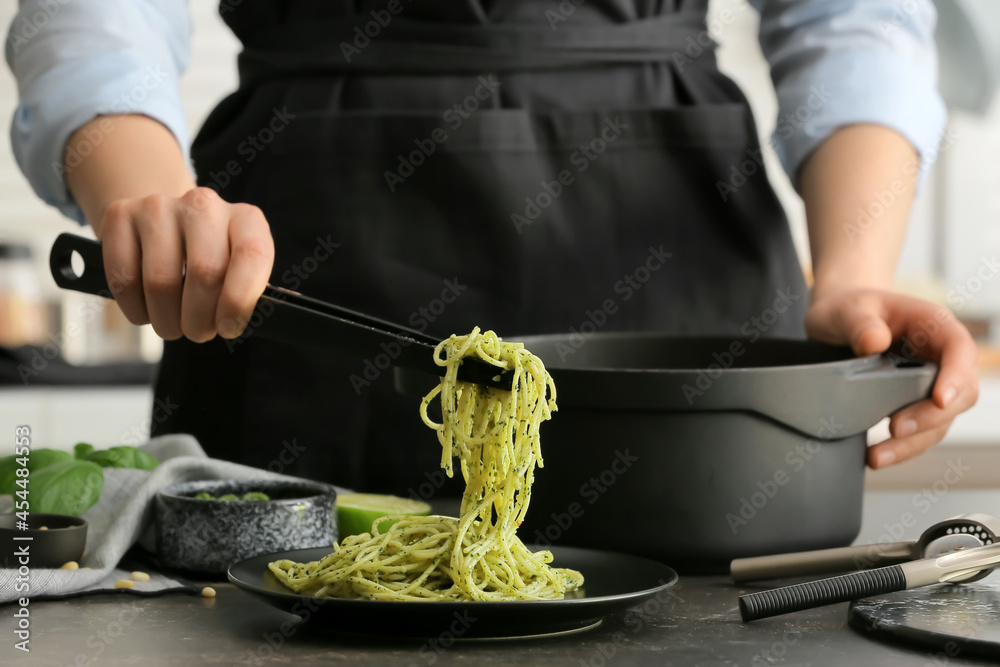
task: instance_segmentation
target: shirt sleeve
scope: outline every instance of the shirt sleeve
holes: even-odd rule
[[[190,60],[191,23],[186,0],[23,0],[8,32],[5,54],[18,85],[20,99],[11,126],[11,140],[16,161],[37,195],[69,217],[84,223],[84,215],[68,190],[65,172],[87,156],[69,156],[64,165],[64,150],[71,133],[100,114],[143,114],[160,122],[173,133],[189,162],[189,135],[177,82]],[[100,128],[80,146],[81,154],[104,138]]]
[[[818,145],[842,125],[872,122],[894,129],[908,139],[920,155],[920,179],[922,183],[934,161],[947,118],[946,108],[937,89],[937,53],[933,35],[938,14],[930,0],[749,0],[761,15],[759,41],[769,63],[779,105],[778,119],[772,143],[784,167],[794,182],[799,167]]]

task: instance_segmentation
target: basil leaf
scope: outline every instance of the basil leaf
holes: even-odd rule
[[[31,512],[50,513],[77,516],[93,506],[98,500],[103,489],[104,479],[103,470],[95,463],[70,459],[46,467],[31,476],[29,485]]]
[[[153,470],[159,465],[159,461],[147,453],[134,447],[126,446],[120,446],[92,452],[87,456],[87,460],[96,463],[102,467],[129,468],[144,470]]]
[[[81,460],[86,460],[90,454],[95,450],[94,446],[88,443],[81,442],[74,446],[74,458]]]
[[[29,450],[27,469],[29,484],[33,483],[36,472],[46,467],[62,461],[71,459],[71,455],[64,451],[43,448]],[[16,472],[21,466],[16,459],[25,457],[18,457],[11,455],[0,460],[0,494],[14,494],[18,488],[16,484],[17,477]]]

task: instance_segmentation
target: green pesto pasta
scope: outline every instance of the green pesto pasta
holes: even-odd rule
[[[468,336],[451,336],[435,349],[435,362],[447,369],[441,383],[421,401],[420,413],[425,424],[437,431],[442,450],[442,468],[452,477],[454,456],[458,458],[465,485],[459,518],[440,516],[389,516],[374,521],[371,532],[347,537],[326,558],[306,564],[283,559],[269,564],[270,571],[289,589],[308,596],[397,600],[520,600],[557,599],[582,586],[583,576],[577,571],[551,567],[552,554],[548,551],[531,552],[515,534],[528,508],[535,466],[542,466],[538,428],[556,409],[556,389],[543,363],[520,344],[503,342],[492,330],[482,334],[477,326]],[[456,378],[462,358],[476,357],[514,375],[510,391],[461,382]],[[442,423],[434,423],[427,414],[427,405],[436,398],[441,402]],[[384,521],[397,521],[380,534],[377,526]]]

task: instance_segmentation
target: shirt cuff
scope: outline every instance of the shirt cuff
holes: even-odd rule
[[[186,119],[180,98],[176,74],[125,53],[102,53],[83,57],[59,64],[36,79],[23,93],[11,126],[11,137],[15,158],[37,195],[47,203],[56,207],[65,215],[81,223],[85,222],[84,214],[73,198],[67,186],[66,174],[87,159],[92,149],[114,130],[113,121],[103,127],[99,123],[78,147],[79,155],[64,156],[66,144],[72,132],[99,115],[122,114],[141,114],[157,120],[170,130],[182,148],[185,162],[189,164],[189,140]]]
[[[913,145],[919,155],[918,189],[922,186],[938,154],[938,146],[946,126],[947,110],[936,86],[935,77],[908,58],[893,52],[852,50],[848,52],[826,54],[811,67],[782,83],[778,92],[779,116],[772,144],[786,171],[795,183],[798,170],[809,155],[839,127],[852,124],[867,123],[883,125],[899,132]]]

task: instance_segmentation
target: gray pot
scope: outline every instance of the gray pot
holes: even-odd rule
[[[806,341],[771,339],[674,338],[652,333],[597,333],[585,338],[577,334],[523,338],[527,348],[543,360],[556,382],[558,411],[541,429],[544,468],[537,471],[528,516],[518,533],[525,542],[563,544],[618,550],[655,558],[687,571],[726,571],[732,558],[849,545],[860,531],[867,429],[897,409],[928,396],[938,369],[933,365],[889,355],[855,358],[850,349]],[[417,390],[417,377],[399,372],[400,389]]]
[[[259,480],[255,481],[196,481],[172,485],[157,493],[155,503],[157,530],[157,556],[162,565],[191,572],[222,575],[232,563],[261,554],[310,547],[331,546],[337,537],[334,509],[336,494],[332,487],[323,483]],[[272,499],[267,501],[242,501],[197,500],[193,496],[202,491],[217,497],[229,493],[240,495],[250,491],[263,491]]]

